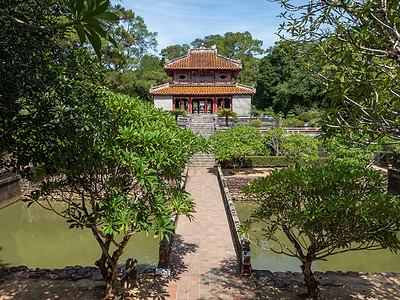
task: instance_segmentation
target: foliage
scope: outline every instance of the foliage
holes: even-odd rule
[[[248,126],[234,126],[225,131],[219,131],[213,134],[210,138],[211,144],[217,159],[227,165],[240,168],[243,164],[246,155],[252,155],[259,154],[267,156],[270,152],[262,145],[261,138],[261,132],[256,128]]]
[[[150,32],[144,22],[143,18],[134,14],[133,10],[128,10],[120,5],[115,5],[110,9],[120,18],[120,22],[111,22],[107,23],[109,32],[113,35],[117,45],[108,42],[102,49],[104,56],[104,62],[107,68],[106,77],[113,91],[135,96],[139,96],[148,101],[153,100],[148,91],[152,85],[158,85],[163,83],[169,79],[163,68],[163,61],[150,53],[155,51],[157,46],[156,33]]]
[[[314,137],[298,134],[293,134],[287,137],[286,137],[282,146],[282,150],[285,156],[291,157],[295,161],[297,165],[302,164],[306,164],[316,160],[318,157],[318,148],[320,143],[318,139]]]
[[[218,109],[217,114],[220,117],[225,117],[226,119],[226,127],[230,126],[229,125],[228,123],[228,119],[231,115],[232,117],[237,116],[237,114],[229,109]]]
[[[263,125],[262,121],[260,120],[251,120],[248,124],[248,126],[258,127],[262,127]]]
[[[269,176],[255,180],[245,188],[245,192],[256,197],[260,200],[260,206],[252,215],[252,222],[261,222],[264,232],[263,236],[269,241],[268,248],[275,253],[282,253],[299,259],[302,263],[302,268],[307,289],[310,296],[316,299],[320,297],[318,286],[311,270],[311,265],[313,261],[324,259],[334,254],[356,250],[388,248],[393,251],[400,250],[400,243],[397,233],[400,228],[400,200],[394,196],[386,194],[382,177],[378,171],[364,167],[333,163],[327,166],[317,166],[306,165],[273,171]],[[287,240],[277,239],[276,234],[279,230],[286,235]]]
[[[178,116],[181,115],[186,115],[189,113],[186,110],[182,109],[174,109],[176,110],[169,111],[171,115],[175,116],[175,120],[177,120]]]
[[[10,20],[16,24],[29,30],[38,31],[48,31],[71,27],[75,29],[82,45],[89,40],[98,57],[101,58],[101,53],[100,51],[102,44],[101,38],[104,38],[115,44],[113,38],[104,29],[104,25],[101,21],[108,20],[118,21],[118,17],[113,13],[107,10],[110,5],[110,0],[72,0],[59,3],[55,1],[46,1],[51,5],[46,11],[57,12],[58,17],[54,18],[55,14],[53,14],[53,18],[54,23],[42,25],[32,24],[23,14],[21,19],[17,15],[24,10],[29,9],[22,1],[18,1],[16,7],[8,6],[10,1],[5,0],[6,4],[1,6],[0,13],[1,16]],[[41,4],[44,1],[35,1],[33,5]],[[65,23],[66,19],[70,22]],[[61,10],[64,13],[60,14]]]
[[[246,156],[244,162],[243,167],[256,167],[267,168],[284,167],[291,166],[295,165],[295,161],[290,157],[286,156]],[[329,161],[326,157],[318,157],[317,159],[313,161],[313,165],[327,165]]]
[[[74,113],[80,110],[80,104],[86,104],[96,97],[100,89],[93,84],[102,84],[102,76],[103,68],[95,63],[95,59],[91,58],[84,49],[76,49],[76,45],[72,45],[63,42],[68,29],[48,30],[40,30],[32,29],[5,18],[0,18],[1,33],[0,44],[0,75],[2,82],[0,86],[0,153],[7,152],[11,158],[11,167],[20,170],[31,164],[35,165],[48,160],[59,136],[68,135],[70,122],[74,122],[66,112]],[[4,1],[2,7],[6,11],[19,18],[23,18],[30,24],[40,24],[51,27],[62,19],[64,14],[60,7],[51,0],[40,0],[26,5],[25,1]],[[63,120],[59,115],[60,111],[66,113]]]
[[[279,1],[286,10],[282,15],[285,20],[279,32],[281,37],[285,38],[285,30],[289,35],[288,44],[293,49],[292,56],[304,56],[308,62],[308,70],[321,77],[326,86],[327,104],[330,109],[324,130],[328,136],[336,136],[353,142],[361,146],[382,143],[381,137],[388,137],[400,144],[400,138],[398,134],[400,127],[399,115],[400,105],[399,75],[398,70],[400,59],[400,48],[398,44],[398,32],[400,28],[400,21],[398,14],[400,3],[396,0],[380,1],[376,0],[368,1],[338,1],[334,0],[322,1],[294,1],[282,0]],[[301,45],[305,42],[314,46],[309,51],[303,51]],[[315,67],[321,63],[325,66],[322,70]]]
[[[243,166],[248,167],[260,167],[267,168],[282,167],[286,167],[295,164],[292,162],[290,158],[283,156],[246,156],[245,159]]]
[[[272,156],[280,156],[284,153],[282,147],[285,139],[285,135],[287,134],[286,130],[279,128],[280,129],[271,130],[267,131],[262,138],[262,143],[269,149]]]
[[[166,48],[162,49],[160,54],[165,61],[170,60],[183,56],[187,54],[189,49],[189,45],[187,44],[183,44],[182,46],[180,45],[175,45],[169,46]]]
[[[360,166],[371,166],[373,160],[375,155],[374,150],[371,146],[366,148],[360,149],[350,149],[352,145],[348,142],[342,140],[326,139],[322,141],[321,146],[325,154],[328,155],[328,161],[335,161],[345,163],[349,165]]]
[[[71,228],[89,228],[93,233],[102,251],[101,258],[96,262],[107,284],[106,296],[111,297],[115,291],[117,279],[117,266],[118,260],[130,238],[136,232],[148,233],[151,229],[162,239],[173,230],[172,215],[178,213],[190,217],[194,210],[194,202],[180,185],[182,169],[196,151],[205,149],[207,142],[190,131],[180,129],[168,113],[154,108],[149,104],[125,96],[105,93],[103,99],[99,99],[97,112],[90,106],[83,107],[72,116],[84,127],[72,127],[69,137],[59,137],[57,151],[52,151],[54,162],[50,170],[48,162],[33,171],[32,177],[41,181],[40,189],[30,195],[29,200],[54,211],[67,220]],[[54,202],[64,203],[64,209],[59,211],[55,208]],[[71,114],[63,112],[62,117]]]
[[[231,120],[233,121],[231,122],[237,123],[241,121],[241,119],[237,116],[233,116]]]
[[[302,126],[302,122],[296,117],[290,117],[283,119],[283,126],[286,127],[300,127]]]
[[[260,61],[259,71],[256,80],[256,88],[257,92],[253,102],[258,109],[264,109],[268,107],[272,107],[276,114],[281,110],[286,115],[290,109],[296,106],[311,107],[320,107],[322,100],[320,93],[322,86],[321,81],[309,75],[306,70],[306,61],[302,58],[285,56],[284,52],[287,47],[282,43],[278,43],[269,49],[267,55],[263,57]]]
[[[313,119],[311,118],[313,118],[311,113],[307,111],[305,112],[304,112],[299,115],[299,119],[305,121],[303,122],[307,122],[309,121]]]

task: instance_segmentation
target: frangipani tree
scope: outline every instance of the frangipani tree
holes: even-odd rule
[[[106,283],[106,298],[112,298],[116,290],[118,260],[132,235],[138,232],[146,233],[152,230],[163,239],[174,227],[171,216],[178,213],[190,217],[195,210],[195,204],[186,191],[179,185],[182,178],[181,173],[185,165],[195,152],[206,149],[208,141],[187,130],[180,129],[168,112],[155,109],[149,104],[121,95],[116,95],[106,92],[103,100],[94,111],[91,107],[77,115],[75,121],[80,127],[71,127],[71,135],[65,138],[59,136],[57,152],[52,153],[53,163],[48,162],[38,167],[31,176],[41,182],[40,189],[32,193],[27,200],[30,204],[35,203],[56,213],[67,220],[71,228],[87,228],[91,230],[101,249],[101,257],[96,263],[100,270]],[[69,113],[65,112],[64,117]]]
[[[324,260],[333,255],[349,251],[388,248],[396,253],[400,248],[400,241],[398,235],[400,228],[400,197],[385,193],[383,179],[378,171],[370,168],[332,162],[329,166],[302,165],[274,171],[265,178],[260,178],[250,183],[243,191],[247,194],[259,199],[259,206],[253,213],[251,218],[242,226],[246,232],[253,222],[259,222],[265,239],[274,243],[265,246],[274,253],[283,254],[297,258],[302,262],[301,267],[309,296],[316,300],[320,298],[318,283],[314,277],[311,268],[313,261]],[[281,232],[288,238],[284,240],[278,238],[277,232]]]
[[[282,15],[284,21],[278,33],[294,51],[289,55],[306,57],[308,61],[307,69],[323,80],[325,87],[329,108],[325,126],[323,130],[330,136],[336,136],[354,143],[359,147],[371,144],[381,144],[400,143],[400,92],[399,85],[400,47],[400,21],[399,17],[400,4],[399,0],[334,0],[312,1],[270,0],[274,2],[278,2],[284,7],[285,11]],[[304,43],[310,46],[307,50],[303,47]],[[326,65],[321,69],[320,64]]]

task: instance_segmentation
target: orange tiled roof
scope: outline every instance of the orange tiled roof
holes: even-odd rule
[[[234,95],[254,95],[257,91],[253,88],[248,86],[236,84],[237,85],[212,86],[189,86],[171,85],[167,84],[161,86],[155,87],[150,90],[150,95],[172,95],[176,96],[181,95]]]
[[[190,69],[191,70],[197,69],[206,70],[208,69],[213,70],[233,70],[237,72],[241,70],[242,68],[240,61],[237,61],[232,59],[226,58],[217,54],[217,50],[214,48],[206,48],[203,47],[199,48],[194,48],[190,49],[188,54],[179,58],[170,61],[165,63],[164,68],[167,72],[174,70]]]

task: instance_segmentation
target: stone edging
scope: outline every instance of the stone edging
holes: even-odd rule
[[[42,269],[38,268],[34,269],[30,269],[26,266],[10,267],[0,267],[0,277],[5,276],[10,273],[18,273],[19,277],[34,278],[45,278],[55,280],[72,280],[74,281],[87,278],[90,278],[94,280],[103,281],[103,279],[100,270],[96,267],[83,267],[79,265],[75,266],[68,266],[62,269]]]
[[[266,270],[253,270],[252,274],[256,284],[257,288],[267,287],[265,286],[280,288],[284,288],[288,286],[300,286],[304,285],[303,273],[299,272],[293,272],[289,271],[283,272],[273,272]],[[384,272],[377,273],[359,272],[350,271],[346,272],[340,271],[327,271],[325,272],[315,271],[314,276],[321,286],[343,286],[343,283],[338,282],[339,279],[347,277],[358,278],[362,276],[379,276],[389,278],[400,278],[400,273]]]
[[[233,202],[230,195],[229,190],[224,178],[221,167],[218,163],[218,179],[223,197],[226,210],[231,231],[231,233],[235,247],[236,252],[239,266],[241,271],[241,275],[250,275],[251,271],[250,252],[249,241],[241,233],[240,228],[241,224],[239,219]],[[248,262],[244,264],[243,255],[244,252],[246,252],[248,256]]]

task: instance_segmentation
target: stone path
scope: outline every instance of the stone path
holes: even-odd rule
[[[158,278],[154,287],[158,292],[158,299],[256,299],[256,292],[250,279],[240,278],[236,256],[229,228],[222,197],[219,186],[215,168],[199,167],[190,167],[186,186],[187,190],[195,200],[197,206],[195,215],[195,220],[191,222],[186,218],[181,217],[178,222],[171,257],[171,276]]]

